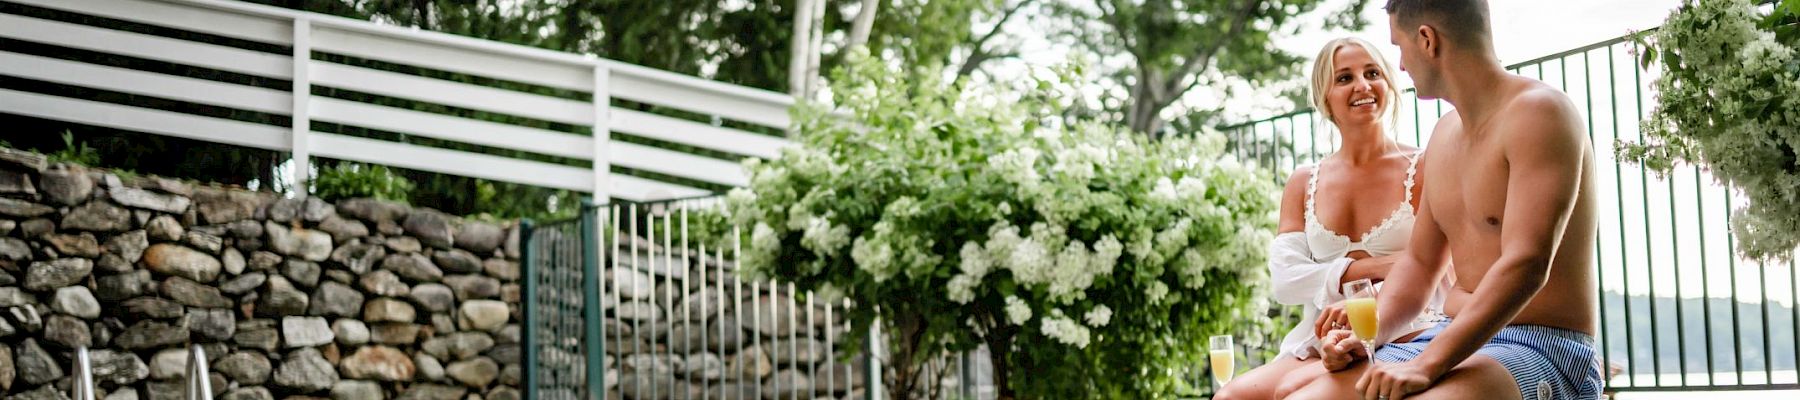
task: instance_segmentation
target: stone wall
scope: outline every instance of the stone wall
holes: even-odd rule
[[[359,198],[333,205],[314,199],[282,199],[268,193],[205,186],[156,177],[131,177],[69,165],[51,165],[40,156],[0,148],[0,399],[63,399],[70,390],[75,347],[89,346],[99,398],[114,400],[180,398],[187,345],[200,344],[209,358],[215,399],[238,400],[287,398],[505,400],[521,398],[518,238],[513,225],[468,221],[429,210]]]

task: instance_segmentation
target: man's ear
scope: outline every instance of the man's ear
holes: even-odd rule
[[[1428,25],[1419,25],[1416,32],[1419,42],[1418,44],[1424,55],[1430,58],[1434,58],[1442,54],[1444,39],[1441,34],[1435,27]]]

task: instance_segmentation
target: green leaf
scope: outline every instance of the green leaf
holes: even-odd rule
[[[1790,15],[1800,15],[1800,0],[1783,0],[1782,6],[1786,11]]]

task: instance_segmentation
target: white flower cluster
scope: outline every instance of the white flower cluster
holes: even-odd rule
[[[1168,203],[1208,203],[1204,200],[1208,187],[1203,179],[1193,176],[1183,176],[1178,183],[1165,176],[1158,179],[1151,193],[1151,198]]]
[[[951,278],[947,288],[947,299],[964,305],[975,298],[975,289],[992,269],[999,268],[1009,271],[1014,282],[1023,285],[1044,285],[1051,301],[1068,304],[1087,297],[1085,292],[1093,283],[1095,278],[1111,274],[1124,250],[1124,245],[1112,235],[1105,235],[1090,248],[1079,241],[1068,240],[1062,227],[1041,223],[1032,224],[1030,237],[1020,237],[1018,228],[1003,221],[991,227],[989,239],[984,245],[971,242],[964,243],[959,253],[961,261],[959,274]]]
[[[1036,164],[1042,153],[1037,149],[1030,147],[1026,147],[1008,150],[989,158],[989,166],[992,168],[1010,183],[1024,187],[1035,187],[1042,178],[1037,169]]]
[[[842,225],[834,225],[827,219],[823,217],[812,217],[807,220],[803,233],[801,243],[804,247],[814,252],[822,258],[827,258],[836,256],[842,248],[850,242],[849,227]]]
[[[1014,325],[1022,325],[1030,319],[1032,315],[1030,307],[1017,297],[1011,296],[1005,297],[1005,311],[1008,322]]]
[[[1079,348],[1084,348],[1090,343],[1091,334],[1089,329],[1063,315],[1060,310],[1052,311],[1050,316],[1042,319],[1040,329],[1045,335],[1058,341]]]
[[[1104,327],[1110,322],[1112,311],[1110,308],[1104,305],[1098,305],[1084,315],[1084,319],[1090,326],[1097,327]]]
[[[1084,182],[1094,178],[1097,168],[1102,168],[1112,162],[1113,154],[1109,147],[1103,147],[1084,142],[1072,147],[1059,149],[1054,153],[1055,161],[1050,171],[1060,176],[1079,182]]]

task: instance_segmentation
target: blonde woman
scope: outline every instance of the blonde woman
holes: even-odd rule
[[[1288,180],[1282,200],[1279,233],[1269,250],[1269,266],[1276,302],[1305,307],[1304,317],[1283,340],[1279,357],[1232,380],[1213,397],[1222,400],[1274,398],[1277,388],[1290,375],[1319,375],[1325,372],[1320,365],[1319,336],[1349,323],[1341,308],[1341,284],[1361,279],[1381,282],[1409,242],[1422,181],[1417,173],[1420,149],[1398,144],[1387,134],[1397,116],[1396,104],[1400,97],[1393,70],[1372,44],[1360,39],[1343,38],[1330,41],[1317,55],[1312,72],[1312,104],[1322,118],[1337,128],[1341,144],[1336,152],[1313,166],[1299,168]],[[1433,296],[1432,309],[1442,312],[1444,295]]]

